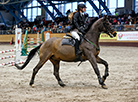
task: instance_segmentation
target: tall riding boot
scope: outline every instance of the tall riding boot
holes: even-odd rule
[[[75,54],[77,55],[81,55],[82,54],[82,50],[81,52],[79,48],[79,43],[78,39],[74,39],[76,40],[75,47]]]

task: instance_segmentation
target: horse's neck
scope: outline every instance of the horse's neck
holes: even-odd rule
[[[99,44],[100,31],[98,27],[98,25],[93,25],[86,34],[86,38],[88,39],[94,43],[98,45],[99,45],[98,42]]]

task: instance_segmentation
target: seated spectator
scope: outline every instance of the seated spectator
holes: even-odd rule
[[[134,10],[131,10],[131,16],[134,17],[136,16],[134,15],[136,15]]]
[[[112,25],[113,20],[111,19],[113,18],[109,17],[109,21],[111,24]]]
[[[124,25],[125,23],[124,17],[122,17],[121,20],[121,25]]]
[[[126,18],[125,24],[129,24],[129,20],[127,19]]]
[[[51,31],[51,27],[49,23],[48,26],[46,29],[46,31]]]
[[[132,18],[131,17],[131,15],[129,13],[128,19]]]
[[[116,18],[113,18],[113,24],[112,22],[113,25],[117,24],[117,22]]]
[[[118,20],[116,27],[117,31],[121,31],[123,29],[123,25],[121,25],[121,24]]]
[[[70,28],[70,27],[69,23],[68,25],[66,25],[64,30],[66,31],[64,32],[68,32]]]
[[[33,33],[36,33],[37,29],[36,25],[34,25],[33,28]]]
[[[121,24],[121,19],[122,18],[118,17],[117,21]]]
[[[131,16],[129,22],[130,26],[132,24],[134,24],[134,20]]]

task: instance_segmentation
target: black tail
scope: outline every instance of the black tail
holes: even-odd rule
[[[30,61],[34,56],[35,54],[41,46],[43,44],[40,44],[40,45],[30,51],[29,55],[28,55],[26,60],[24,64],[21,66],[17,66],[19,65],[15,64],[16,67],[21,70],[25,68]]]

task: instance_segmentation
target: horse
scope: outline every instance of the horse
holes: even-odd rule
[[[102,88],[107,89],[107,87],[105,83],[104,83],[109,74],[108,70],[109,70],[107,62],[98,56],[99,52],[100,52],[99,43],[99,39],[101,32],[103,32],[107,34],[111,37],[115,37],[117,33],[116,32],[110,24],[110,23],[105,15],[104,17],[100,18],[93,23],[90,28],[84,36],[84,40],[83,41],[80,45],[80,50],[82,51],[82,55],[81,58],[84,61],[88,60],[92,66],[97,76],[99,83],[100,84]],[[22,66],[15,65],[17,68],[21,70],[25,68],[26,66],[30,61],[38,50],[39,50],[39,59],[40,59],[38,63],[33,70],[32,76],[30,82],[30,86],[33,86],[34,84],[35,75],[36,75],[41,67],[49,60],[50,60],[53,65],[54,69],[54,73],[53,73],[58,82],[58,84],[62,87],[66,86],[65,85],[61,79],[59,74],[60,62],[60,61],[71,62],[75,62],[76,60],[75,50],[73,46],[66,45],[62,45],[61,43],[63,38],[53,37],[49,39],[42,44],[31,50],[25,62]],[[105,71],[103,77],[101,77],[100,72],[98,68],[97,63],[103,64],[105,67]]]

